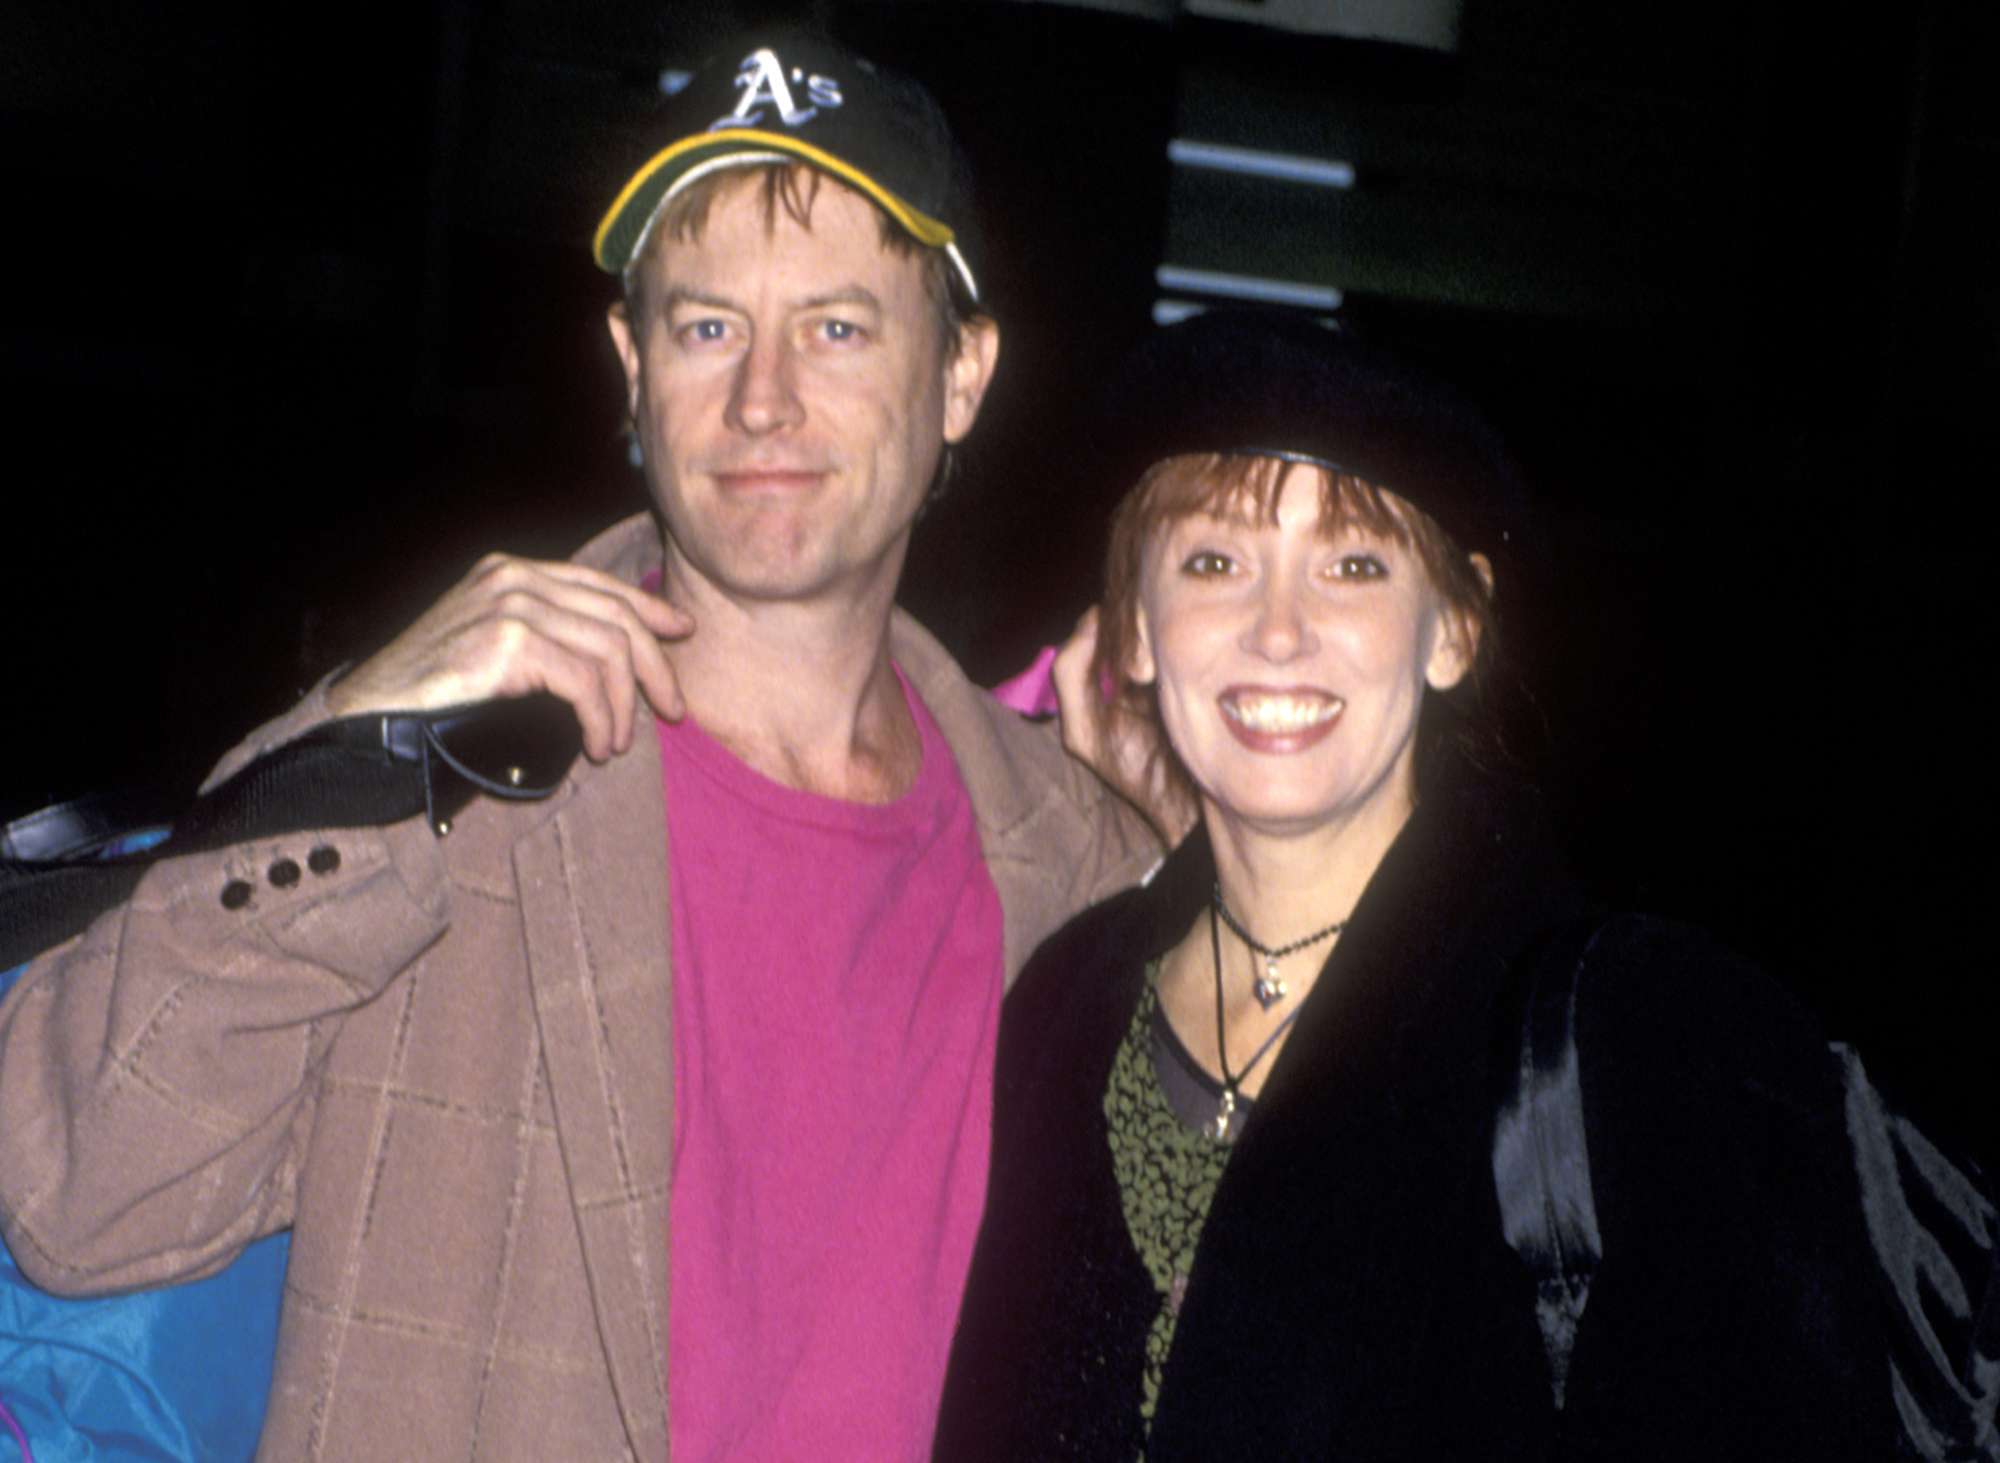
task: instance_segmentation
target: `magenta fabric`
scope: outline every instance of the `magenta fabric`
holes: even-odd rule
[[[1057,646],[1047,646],[1040,651],[1027,668],[992,688],[990,694],[1002,704],[1019,713],[1029,716],[1056,715],[1060,709],[1053,677],[1053,664],[1057,654]]]
[[[755,774],[690,722],[659,727],[670,826],[676,1145],[671,1204],[670,1437],[675,1460],[928,1459],[945,1362],[984,1197],[989,1152],[993,1055],[1003,977],[1001,907],[982,859],[969,800],[943,736],[905,684],[924,744],[918,783],[894,804],[870,807],[796,792]]]
[[[1052,668],[1059,652],[1058,646],[1045,646],[1022,671],[991,688],[990,694],[1003,705],[1025,716],[1037,718],[1059,715],[1060,703]],[[1108,705],[1115,696],[1116,686],[1108,672],[1100,671],[1098,685],[1101,698]]]

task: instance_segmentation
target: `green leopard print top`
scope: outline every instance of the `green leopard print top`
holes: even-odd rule
[[[1160,1296],[1160,1308],[1149,1330],[1139,1406],[1143,1425],[1149,1432],[1157,1402],[1161,1377],[1205,1218],[1230,1154],[1230,1146],[1186,1125],[1170,1105],[1152,1056],[1152,1028],[1157,1001],[1158,962],[1149,965],[1144,988],[1113,1064],[1104,1099],[1110,1150],[1129,1234]]]

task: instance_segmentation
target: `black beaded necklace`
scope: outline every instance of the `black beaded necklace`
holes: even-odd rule
[[[1231,1074],[1227,1061],[1223,982],[1220,959],[1219,928],[1216,916],[1222,906],[1219,897],[1211,905],[1211,939],[1216,998],[1217,1055],[1222,1079],[1222,1090],[1217,1114],[1209,1130],[1211,1137],[1220,1142],[1228,1140],[1230,1124],[1237,1107],[1237,1095],[1243,1082],[1296,1020],[1301,1007],[1294,1007],[1256,1050],[1239,1073]]]
[[[1265,962],[1263,973],[1255,980],[1253,990],[1261,1005],[1267,1010],[1288,995],[1288,987],[1278,973],[1278,961],[1338,934],[1348,921],[1342,919],[1300,939],[1275,948],[1265,946],[1257,941],[1234,916],[1227,906],[1218,880],[1214,886],[1212,898],[1212,916],[1216,911],[1236,936]]]

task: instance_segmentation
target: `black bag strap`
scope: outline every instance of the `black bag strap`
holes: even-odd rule
[[[1493,1168],[1505,1239],[1535,1276],[1537,1318],[1548,1360],[1553,1404],[1562,1409],[1575,1335],[1602,1252],[1588,1158],[1575,1031],[1575,1012],[1579,975],[1607,922],[1595,916],[1561,927],[1525,959],[1520,1027],[1513,1066],[1506,1076],[1496,1117]]]
[[[174,820],[167,839],[143,851],[111,857],[0,857],[0,970],[8,970],[81,931],[99,914],[128,899],[147,869],[160,858],[205,851],[306,829],[383,826],[422,814],[442,837],[459,811],[478,793],[515,800],[545,797],[556,789],[580,749],[580,734],[568,704],[546,693],[431,712],[374,714],[331,721],[264,755],[203,795]],[[38,813],[11,825],[0,850],[24,842],[42,852],[62,819]]]

